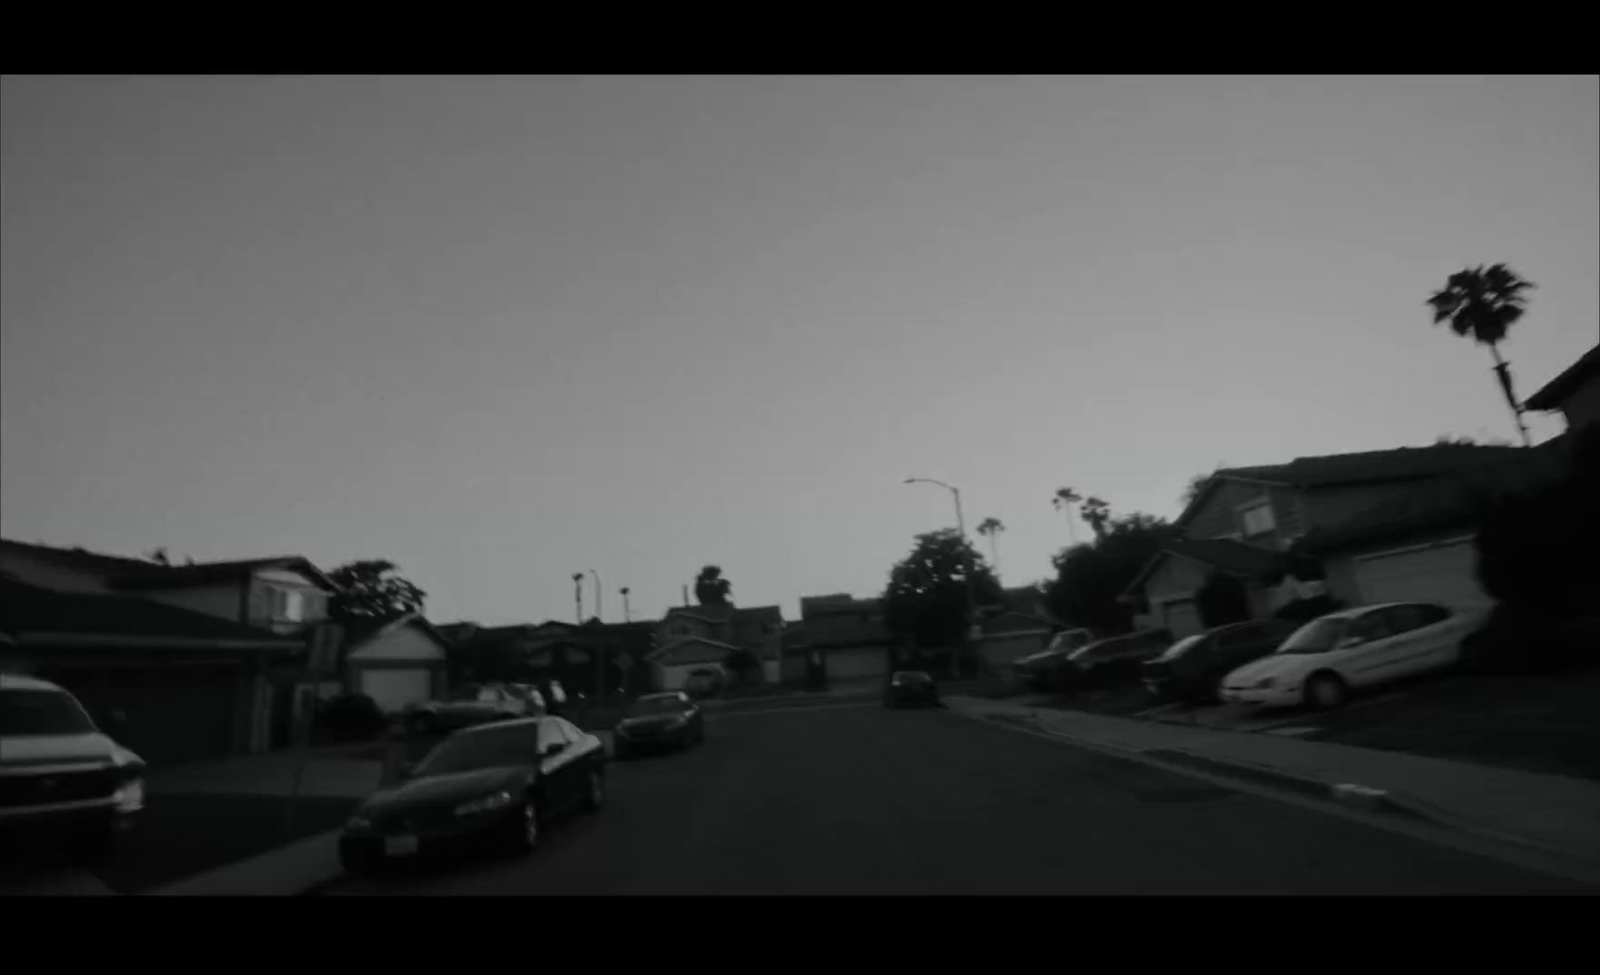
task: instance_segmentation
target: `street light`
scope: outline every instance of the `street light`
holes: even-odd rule
[[[959,536],[965,552],[964,559],[966,563],[963,573],[968,605],[968,626],[964,628],[964,637],[970,646],[975,639],[974,634],[977,628],[977,608],[973,577],[973,568],[968,541],[965,531],[959,488],[939,480],[930,478],[913,477],[905,479],[906,484],[924,483],[936,485],[950,491],[954,501]],[[978,677],[978,665],[975,654],[975,677]]]

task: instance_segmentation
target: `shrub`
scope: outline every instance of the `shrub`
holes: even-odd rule
[[[370,696],[362,694],[343,694],[328,701],[323,709],[322,726],[335,740],[344,741],[371,739],[380,734],[387,725],[387,719],[379,705]]]

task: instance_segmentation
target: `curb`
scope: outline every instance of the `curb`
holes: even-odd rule
[[[1356,811],[1377,814],[1385,818],[1432,826],[1549,856],[1593,869],[1600,866],[1599,859],[1525,836],[1476,825],[1425,802],[1377,788],[1351,783],[1335,783],[1242,762],[1221,760],[1178,749],[1135,750],[1078,738],[1046,728],[1032,714],[983,713],[950,709],[966,716],[1044,734],[1085,749],[1134,760],[1143,760],[1179,772],[1186,769],[1332,803]]]

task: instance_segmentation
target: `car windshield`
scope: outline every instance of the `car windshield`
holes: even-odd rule
[[[1160,661],[1168,661],[1178,658],[1203,641],[1204,634],[1185,638],[1172,645],[1156,659]]]
[[[1275,652],[1282,654],[1315,654],[1331,651],[1346,634],[1351,623],[1350,619],[1341,617],[1323,617],[1306,624],[1292,634]]]
[[[536,760],[535,729],[530,725],[476,731],[454,735],[435,747],[413,770],[412,777],[417,778],[529,764]]]
[[[682,700],[676,696],[659,698],[643,698],[635,702],[629,710],[630,716],[643,716],[676,713],[682,711],[685,706]]]
[[[91,733],[97,730],[90,718],[73,696],[63,691],[8,689],[0,691],[0,736],[10,737],[71,735]]]

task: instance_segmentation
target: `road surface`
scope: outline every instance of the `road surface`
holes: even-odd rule
[[[546,832],[542,847],[526,860],[486,860],[382,881],[349,883],[335,893],[365,895],[675,894],[1281,894],[1597,893],[1593,888],[1351,821],[1034,737],[941,710],[891,712],[868,704],[836,704],[807,709],[783,709],[708,718],[708,741],[694,752],[614,764],[606,808],[597,815],[572,819]]]

